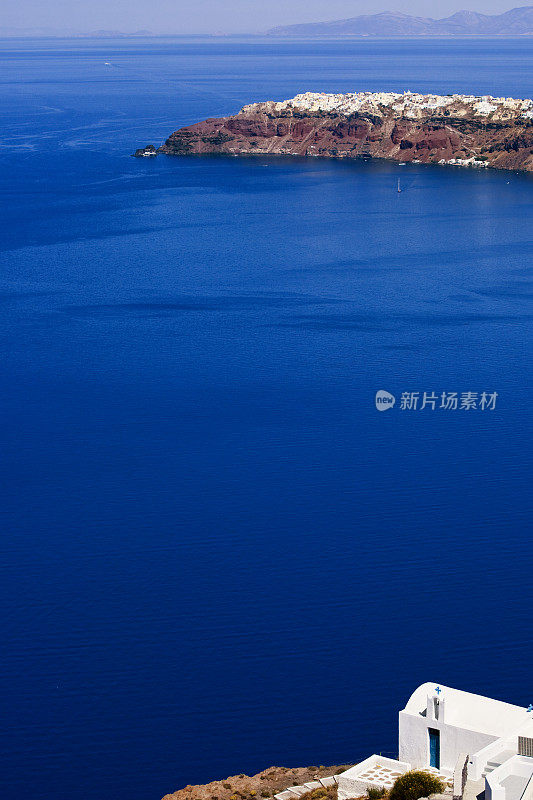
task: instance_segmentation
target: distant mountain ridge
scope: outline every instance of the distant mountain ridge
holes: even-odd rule
[[[86,32],[77,30],[67,29],[46,28],[40,27],[30,28],[0,27],[0,38],[123,38],[134,37],[155,36],[150,30],[139,30],[132,32],[124,32],[116,30],[98,30]]]
[[[442,19],[413,16],[399,12],[387,12],[328,22],[306,23],[275,27],[266,32],[270,36],[335,36],[344,35],[365,36],[460,35],[522,35],[533,34],[533,5],[514,9],[498,15],[488,15],[464,10]]]

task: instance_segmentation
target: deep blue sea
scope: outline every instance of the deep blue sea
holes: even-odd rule
[[[0,42],[0,180],[3,191],[0,340],[2,463],[1,613],[2,795],[3,800],[155,800],[180,786],[269,767],[353,762],[371,753],[396,751],[397,712],[418,683],[431,680],[526,705],[533,701],[531,482],[531,276],[533,177],[504,172],[291,158],[130,158],[135,147],[160,143],[177,127],[211,116],[227,114],[254,100],[289,97],[300,91],[402,90],[532,96],[533,40],[439,41],[302,41],[170,38],[109,40],[4,40]],[[498,392],[493,410],[401,409],[402,392]],[[373,401],[380,388],[397,396],[396,407],[380,414]]]

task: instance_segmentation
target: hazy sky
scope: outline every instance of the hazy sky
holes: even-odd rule
[[[3,6],[0,28],[37,28],[68,29],[84,31],[99,29],[113,29],[125,31],[148,29],[158,33],[233,32],[259,32],[278,24],[338,19],[387,10],[396,10],[424,16],[443,17],[461,9],[475,10],[486,13],[499,13],[521,5],[528,5],[528,1],[496,0],[437,0],[430,2],[419,0],[312,0],[270,0],[266,3],[259,0],[16,0],[9,2],[2,0]]]

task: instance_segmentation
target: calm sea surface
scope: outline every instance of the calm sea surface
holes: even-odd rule
[[[533,701],[532,658],[531,420],[530,351],[533,178],[516,173],[279,158],[131,159],[135,147],[160,142],[179,125],[237,111],[243,103],[306,91],[402,90],[532,96],[533,40],[301,42],[266,40],[142,39],[1,41],[0,180],[3,188],[1,317],[2,533],[2,797],[8,800],[155,800],[180,786],[270,766],[342,763],[396,748],[397,711],[416,684],[430,679],[526,705]],[[390,410],[375,411],[375,391],[498,392],[495,411]]]

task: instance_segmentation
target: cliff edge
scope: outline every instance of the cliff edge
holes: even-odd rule
[[[349,765],[344,766],[295,768],[271,767],[253,776],[243,774],[232,776],[224,780],[216,781],[202,785],[187,786],[170,794],[165,795],[162,800],[264,800],[273,800],[274,795],[285,790],[289,787],[339,774],[348,769]],[[330,800],[336,792],[336,784],[334,793],[325,790],[323,800]]]
[[[529,99],[495,98],[488,96],[449,95],[445,96],[386,92],[370,93],[328,94],[308,92],[282,102],[268,101],[246,105],[234,116],[206,120],[175,131],[156,152],[169,155],[218,154],[245,155],[290,155],[357,159],[378,158],[403,162],[432,163],[533,171],[533,101]],[[135,151],[137,156],[153,155],[152,147]]]

